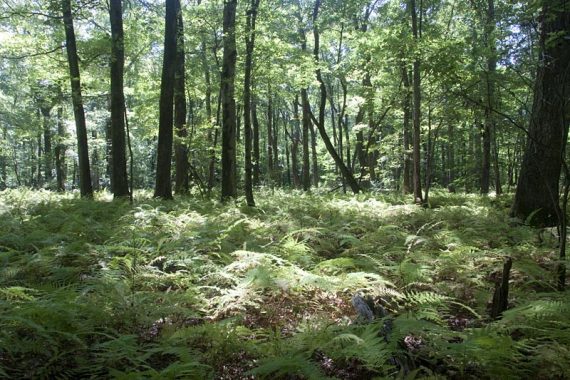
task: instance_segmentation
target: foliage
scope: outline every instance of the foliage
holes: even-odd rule
[[[570,304],[567,293],[551,293],[554,285],[555,248],[523,224],[513,227],[502,209],[493,200],[473,196],[433,194],[432,203],[438,207],[430,210],[401,204],[399,197],[366,194],[356,198],[279,192],[260,197],[257,210],[187,197],[166,204],[138,193],[135,204],[109,202],[107,194],[99,193],[95,202],[43,191],[7,190],[0,194],[0,227],[5,233],[0,236],[0,366],[3,377],[46,377],[181,378],[297,376],[310,379],[388,376],[426,376],[516,378],[558,376],[570,363],[567,315]],[[487,305],[505,253],[514,258],[511,286],[511,307],[499,321],[486,321]],[[366,294],[387,311],[388,317],[362,325],[349,302],[355,293]]]

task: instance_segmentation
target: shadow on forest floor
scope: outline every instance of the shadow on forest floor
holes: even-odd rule
[[[12,190],[0,193],[0,368],[0,377],[96,377],[191,378],[245,378],[271,376],[315,378],[333,377],[351,379],[415,374],[420,377],[435,374],[456,378],[551,376],[563,365],[570,366],[568,313],[570,302],[567,293],[554,293],[555,241],[507,217],[509,198],[486,198],[470,195],[434,193],[430,210],[411,205],[406,197],[370,194],[351,196],[260,191],[255,208],[184,196],[168,202],[151,199],[148,193],[138,194],[134,204],[110,201],[110,194],[98,193],[94,201],[44,191]],[[505,255],[514,259],[511,281],[511,308],[500,321],[492,322],[486,316],[489,301]],[[358,322],[350,300],[358,292],[387,309],[391,321]]]

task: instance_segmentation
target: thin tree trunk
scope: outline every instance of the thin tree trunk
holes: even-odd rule
[[[237,0],[224,0],[223,36],[223,43],[224,47],[222,64],[221,85],[222,123],[222,185],[221,198],[224,200],[237,197],[236,172],[236,108],[234,94],[235,68],[237,56],[235,34],[235,18],[236,14]]]
[[[307,90],[302,88],[301,92],[302,110],[302,136],[303,156],[302,179],[302,185],[304,191],[309,191],[311,186],[310,181],[310,161],[309,142],[310,118],[310,114]]]
[[[300,137],[300,119],[298,103],[299,98],[298,94],[297,94],[293,103],[294,117],[294,124],[292,128],[291,139],[291,165],[293,184],[295,188],[301,188],[301,179],[299,175],[298,154],[298,149]]]
[[[62,0],[62,7],[66,38],[66,46],[70,75],[72,94],[72,100],[75,119],[78,149],[79,173],[80,191],[81,197],[92,197],[93,193],[90,168],[86,125],[81,88],[79,65],[73,21],[71,9],[71,0]]]
[[[8,184],[7,175],[7,154],[5,150],[1,150],[0,153],[0,190],[6,189]],[[9,146],[8,141],[7,124],[4,124],[2,131],[2,139],[7,148]]]
[[[180,0],[176,0],[177,4],[177,12],[176,35],[177,40],[176,51],[175,76],[174,89],[174,124],[176,136],[175,147],[175,190],[177,194],[185,194],[189,192],[189,167],[187,141],[186,141],[188,134],[186,122],[187,106],[185,92],[185,60],[184,31]]]
[[[260,182],[260,126],[257,111],[257,99],[254,98],[251,105],[251,109],[253,130],[253,186],[259,186]]]
[[[253,54],[255,43],[255,26],[258,7],[260,0],[251,0],[250,7],[247,11],[246,30],[246,50],[243,98],[244,106],[244,137],[245,159],[245,176],[244,180],[246,200],[248,206],[255,207],[253,191],[253,177],[252,154],[252,134],[251,111],[251,89],[253,58]]]
[[[270,93],[268,98],[267,119],[267,179],[271,187],[273,187],[275,180],[274,176],[275,176],[274,164],[273,143],[274,142],[273,135],[273,115],[271,94]]]
[[[273,159],[274,175],[273,173],[274,180],[277,186],[282,186],[282,175],[279,162],[279,136],[278,113],[274,109],[273,124],[273,155],[274,155]]]
[[[313,123],[311,123],[310,126],[311,148],[312,177],[314,187],[317,188],[319,185],[320,180],[318,162],[318,157],[316,147],[317,143],[316,142],[316,135]]]
[[[360,192],[360,188],[358,185],[351,172],[340,158],[336,151],[327,134],[325,127],[326,88],[322,77],[321,70],[317,67],[316,74],[317,79],[320,84],[320,93],[319,116],[318,120],[315,121],[321,136],[329,153],[345,177],[351,189],[355,194]],[[313,12],[313,19],[314,49],[314,58],[317,63],[319,60],[320,36],[317,21],[320,4],[320,0],[316,0]]]
[[[419,204],[423,204],[421,184],[421,154],[420,149],[421,127],[421,86],[420,61],[418,57],[416,57],[413,64],[413,181],[415,202]],[[412,31],[414,40],[418,43],[420,30],[418,26],[416,4],[416,0],[410,0],[410,8],[412,20]]]
[[[411,111],[410,113],[411,105],[411,94],[409,74],[407,67],[403,64],[402,69],[402,77],[404,92],[404,96],[402,101],[403,115],[403,147],[404,151],[403,178],[403,193],[408,194],[412,192],[412,173],[413,161],[411,157],[410,151],[411,133],[410,129]]]
[[[447,153],[447,171],[448,191],[452,193],[456,192],[455,183],[455,165],[454,142],[454,130],[453,123],[450,123],[448,127],[448,139],[449,143]]]

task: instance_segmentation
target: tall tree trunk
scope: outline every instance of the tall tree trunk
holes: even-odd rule
[[[310,123],[311,151],[311,160],[312,168],[311,166],[312,174],[311,176],[313,183],[314,188],[319,186],[320,179],[318,163],[318,158],[316,146],[317,144],[316,139],[316,135],[313,123]]]
[[[566,36],[570,26],[570,10],[567,0],[551,0],[543,2],[540,42],[541,50],[534,91],[534,98],[527,144],[518,181],[512,212],[514,216],[525,219],[534,213],[530,224],[541,226],[551,226],[560,223],[562,218],[559,202],[559,182],[564,156],[568,133],[570,109],[570,76],[568,70],[570,66],[570,40]]]
[[[252,167],[253,171],[253,185],[259,186],[260,182],[260,126],[257,111],[257,99],[253,98],[251,106],[251,110],[253,130],[253,163]]]
[[[50,126],[50,120],[51,108],[43,107],[42,106],[41,111],[43,122],[43,139],[44,176],[45,182],[49,184],[52,179],[53,160],[52,151],[52,132]]]
[[[283,135],[284,141],[285,150],[286,170],[286,181],[289,188],[292,186],[292,182],[290,152],[288,141],[287,137],[288,137],[289,133],[287,127],[287,122],[285,121],[284,124],[284,137]],[[284,114],[284,121],[289,119],[285,118]]]
[[[172,199],[171,171],[172,157],[173,133],[173,112],[175,69],[177,49],[177,0],[166,0],[165,26],[164,43],[164,52],[161,83],[161,90],[159,102],[159,129],[157,153],[156,178],[154,197],[166,199]]]
[[[92,176],[91,181],[94,191],[100,191],[100,168],[99,149],[96,143],[95,146],[92,150],[91,167],[91,174]],[[98,135],[96,129],[91,132],[92,141],[97,141]]]
[[[315,121],[318,129],[328,151],[346,179],[351,189],[355,194],[360,192],[360,188],[352,173],[340,158],[329,138],[325,128],[326,87],[322,78],[321,70],[317,67],[316,74],[317,79],[320,84],[320,93],[319,116],[318,120]],[[313,12],[313,19],[314,49],[314,58],[317,63],[319,62],[320,35],[318,27],[317,21],[320,4],[320,0],[316,0]]]
[[[246,50],[244,84],[243,96],[244,108],[244,137],[245,159],[245,172],[244,185],[247,205],[251,207],[255,206],[253,191],[253,177],[252,154],[252,134],[251,111],[251,90],[253,58],[253,54],[255,43],[255,26],[258,7],[260,0],[251,0],[250,7],[247,11],[246,30],[245,36],[246,44]]]
[[[310,113],[307,89],[301,89],[302,113],[302,139],[303,155],[302,178],[302,186],[304,191],[309,191],[311,186],[310,181],[310,160],[309,143],[310,117]]]
[[[43,145],[42,140],[42,136],[41,132],[38,132],[37,139],[37,172],[36,185],[38,188],[42,186],[43,185],[42,168]]]
[[[274,109],[273,121],[272,126],[273,144],[272,142],[273,150],[273,162],[274,172],[273,176],[275,184],[278,186],[282,186],[282,174],[279,162],[279,137],[278,112]]]
[[[237,197],[236,174],[236,108],[234,94],[235,69],[237,56],[235,34],[235,18],[236,14],[237,0],[224,0],[223,36],[223,44],[224,48],[223,55],[221,79],[222,126],[222,190],[221,194],[222,200]]]
[[[419,204],[423,203],[421,184],[421,154],[420,149],[421,127],[421,87],[420,64],[420,60],[417,55],[413,63],[413,182],[415,202]],[[419,38],[420,30],[418,26],[416,4],[416,0],[410,0],[410,7],[412,22],[412,33],[417,45],[419,42]],[[417,51],[416,55],[420,53]]]
[[[125,123],[125,103],[123,85],[124,61],[124,37],[122,15],[122,0],[110,0],[110,16],[112,43],[111,61],[110,65],[111,69],[111,139],[112,175],[111,180],[113,192],[115,197],[127,197],[129,194],[129,189],[127,173],[126,152]]]
[[[454,141],[454,130],[453,123],[450,123],[448,127],[448,139],[449,143],[447,151],[447,173],[448,191],[452,193],[456,192],[455,183],[455,164]]]
[[[351,164],[351,151],[350,136],[349,132],[348,115],[345,115],[344,123],[345,134],[346,144],[346,148],[347,166],[351,172],[352,173],[354,172],[353,167],[354,167],[354,163],[352,162]]]
[[[55,149],[56,170],[57,186],[57,191],[61,192],[65,192],[65,154],[66,148],[64,143],[65,135],[65,130],[63,118],[63,107],[59,106],[57,112],[57,143]]]
[[[269,93],[268,97],[267,120],[267,179],[271,186],[273,187],[275,180],[275,175],[273,147],[274,140],[273,135],[273,114],[271,94]]]
[[[403,147],[404,151],[403,164],[403,188],[402,190],[404,194],[408,194],[412,192],[412,166],[413,161],[410,154],[411,130],[410,132],[411,106],[411,94],[409,74],[407,67],[403,64],[402,69],[402,78],[404,90],[404,94],[402,102],[403,114]]]
[[[6,150],[1,150],[0,153],[0,190],[6,189],[8,185],[7,174],[7,155]],[[2,140],[7,147],[9,146],[8,141],[8,132],[7,134],[8,129],[7,124],[4,124],[2,131]]]
[[[293,103],[294,117],[294,124],[292,128],[291,135],[291,165],[293,184],[295,188],[300,188],[302,183],[301,179],[299,175],[298,154],[298,150],[300,138],[300,119],[298,103],[299,99],[298,93]]]
[[[186,194],[189,190],[189,167],[187,143],[186,139],[188,135],[186,120],[187,108],[185,88],[185,57],[183,21],[180,0],[176,0],[177,4],[177,17],[176,32],[177,38],[175,72],[174,95],[174,125],[177,138],[175,144],[175,190],[177,194]]]
[[[82,197],[92,197],[93,193],[90,170],[86,123],[82,97],[78,57],[75,34],[71,9],[71,0],[62,0],[63,21],[65,26],[66,46],[70,75],[72,94],[72,100],[75,119],[78,149],[79,173],[80,193]]]
[[[487,0],[487,18],[485,24],[485,40],[487,48],[487,70],[485,74],[486,93],[486,102],[484,111],[485,119],[483,130],[483,158],[481,176],[481,194],[488,194],[491,180],[491,166],[493,164],[495,188],[497,195],[502,192],[501,186],[497,147],[496,142],[496,124],[494,114],[496,106],[495,92],[496,84],[496,70],[497,64],[496,39],[494,35],[496,22],[494,0]]]

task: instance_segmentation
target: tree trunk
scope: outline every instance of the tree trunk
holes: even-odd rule
[[[413,182],[415,202],[419,204],[423,203],[421,184],[421,154],[420,149],[421,127],[421,87],[420,64],[420,60],[417,55],[413,63]],[[419,33],[420,31],[418,27],[416,5],[416,0],[410,0],[410,7],[412,22],[412,29],[413,37],[417,45],[419,42]]]
[[[311,178],[312,176],[313,185],[316,189],[319,185],[320,179],[319,173],[318,162],[318,158],[316,146],[317,145],[316,140],[316,135],[313,123],[310,123],[311,150],[311,155],[312,173]]]
[[[255,207],[253,191],[252,141],[251,105],[251,90],[253,58],[253,54],[255,43],[255,26],[258,7],[260,0],[251,0],[250,7],[247,11],[246,30],[246,50],[244,84],[243,96],[244,108],[244,137],[245,159],[245,176],[244,180],[246,200],[248,206]]]
[[[300,188],[302,183],[299,174],[298,155],[298,151],[300,136],[300,119],[298,103],[299,98],[298,94],[297,94],[293,103],[294,115],[294,124],[292,128],[291,135],[291,164],[292,176],[293,184],[295,188]]]
[[[253,172],[253,186],[259,186],[260,182],[260,128],[258,116],[257,111],[257,100],[253,99],[251,106],[252,121],[253,129],[253,166],[252,164]]]
[[[544,3],[542,10],[542,28],[540,38],[541,53],[535,84],[533,105],[526,149],[523,160],[512,211],[513,216],[525,219],[534,213],[530,224],[537,226],[551,226],[560,223],[559,190],[559,182],[569,127],[570,101],[569,95],[570,85],[570,76],[567,71],[570,64],[570,40],[566,36],[570,26],[570,11],[565,0],[552,0]]]
[[[447,152],[447,173],[448,191],[452,193],[456,192],[455,183],[455,165],[454,142],[454,132],[453,123],[450,123],[448,127],[448,140],[449,142]]]
[[[302,136],[303,156],[302,179],[302,185],[304,191],[309,191],[311,186],[310,179],[310,160],[309,143],[310,117],[310,113],[307,89],[301,89],[302,113]]]
[[[273,115],[271,94],[269,94],[268,97],[267,122],[267,179],[271,187],[273,187],[275,180],[274,156],[273,151],[273,145],[274,141],[273,134]]]
[[[156,178],[154,197],[166,199],[172,199],[171,171],[172,157],[173,131],[173,112],[175,69],[177,49],[177,0],[166,0],[165,26],[164,43],[164,52],[161,83],[161,90],[159,104],[159,129],[157,153]]]
[[[62,0],[62,8],[66,39],[66,46],[70,75],[72,94],[72,100],[75,119],[78,149],[79,173],[80,191],[81,197],[92,197],[93,193],[91,178],[87,137],[87,131],[81,89],[79,66],[76,43],[75,34],[71,9],[71,0]]]
[[[320,84],[320,93],[319,116],[318,120],[316,120],[317,127],[328,151],[346,179],[352,191],[356,194],[361,190],[352,173],[340,158],[329,138],[325,128],[326,87],[322,78],[321,70],[317,67],[316,74],[317,79]],[[318,64],[319,58],[320,37],[317,20],[320,4],[320,0],[316,0],[313,13],[313,23],[314,45],[314,58]]]
[[[43,134],[44,142],[43,140],[44,164],[44,177],[45,181],[49,186],[49,183],[52,179],[53,160],[52,151],[52,132],[50,126],[50,120],[51,108],[46,108],[42,107],[41,111],[43,122]]]
[[[187,143],[186,139],[188,135],[186,120],[187,108],[185,88],[185,59],[184,36],[183,20],[181,10],[180,0],[177,0],[177,13],[176,36],[177,36],[174,92],[174,125],[177,138],[175,144],[175,190],[177,194],[186,194],[189,190],[189,167]]]
[[[1,150],[0,153],[0,190],[6,189],[8,184],[7,175],[7,157],[6,150]],[[5,143],[7,148],[9,146],[8,143],[7,124],[4,124],[2,131],[2,139]]]
[[[94,191],[100,191],[100,178],[99,149],[96,143],[92,150],[91,165],[91,174],[92,176],[91,181]],[[98,135],[96,129],[91,132],[92,141],[97,141]]]
[[[63,119],[63,108],[60,106],[57,111],[57,143],[55,149],[56,172],[57,184],[57,192],[65,192],[65,154],[66,148],[64,143],[65,135],[65,129]]]
[[[403,135],[403,147],[404,151],[403,160],[403,166],[402,170],[403,174],[402,191],[405,194],[410,194],[412,191],[412,159],[410,153],[410,144],[411,140],[410,121],[411,117],[410,113],[411,105],[411,100],[410,77],[408,73],[408,70],[404,64],[402,64],[402,82],[404,89],[404,93],[402,99],[402,110],[404,111],[403,128],[402,137]]]
[[[124,37],[122,15],[122,0],[110,0],[110,17],[112,41],[111,61],[110,65],[111,69],[111,139],[112,175],[111,180],[113,192],[115,197],[125,197],[129,196],[129,189],[127,172],[126,153],[125,122],[125,103],[123,85],[124,61]]]
[[[272,127],[273,133],[273,156],[274,154],[273,161],[274,173],[273,175],[275,184],[278,186],[282,186],[282,175],[281,168],[279,162],[279,134],[278,113],[274,109],[273,124],[272,122],[273,129]]]
[[[482,131],[482,158],[481,169],[480,190],[481,194],[487,195],[489,191],[490,181],[490,174],[491,146],[491,129],[492,127],[487,118],[492,118],[491,116],[487,116],[487,110],[485,110],[487,120],[483,126]]]
[[[222,187],[221,198],[224,200],[237,197],[236,174],[236,108],[234,94],[235,69],[237,56],[235,34],[235,18],[236,14],[237,0],[224,0],[223,36],[223,44],[224,48],[223,55],[221,79],[222,128]]]

